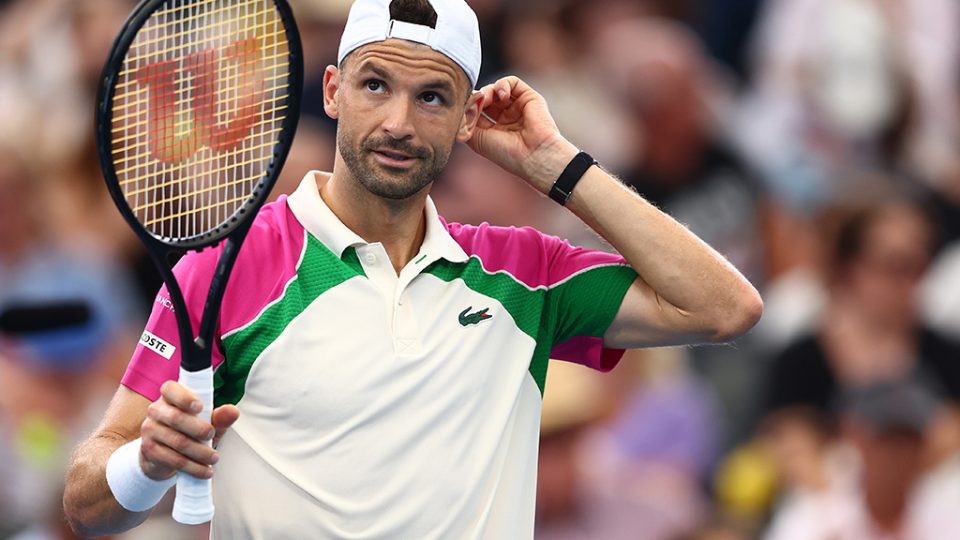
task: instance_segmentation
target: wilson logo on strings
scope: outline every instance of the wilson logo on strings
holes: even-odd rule
[[[251,132],[258,122],[258,103],[262,102],[264,81],[258,67],[261,55],[257,38],[246,38],[217,49],[204,50],[190,54],[180,59],[150,64],[135,70],[135,79],[149,90],[148,111],[149,149],[155,159],[170,164],[179,164],[191,158],[205,146],[218,153],[236,149]],[[185,107],[180,101],[188,101]]]

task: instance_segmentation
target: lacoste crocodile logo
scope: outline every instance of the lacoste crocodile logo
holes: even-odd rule
[[[472,309],[472,305],[464,310],[459,315],[459,321],[462,326],[465,326],[477,324],[485,320],[492,318],[492,315],[487,315],[488,307],[474,313],[467,313]]]

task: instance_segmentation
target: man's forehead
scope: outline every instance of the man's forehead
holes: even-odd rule
[[[370,70],[376,68],[390,72],[402,72],[405,77],[412,76],[425,79],[447,79],[451,85],[469,87],[470,83],[462,68],[447,56],[432,49],[429,46],[400,39],[391,38],[387,40],[364,45],[349,55],[344,62],[353,62],[357,70]]]

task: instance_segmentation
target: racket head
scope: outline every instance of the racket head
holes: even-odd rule
[[[298,123],[303,81],[303,54],[298,30],[287,0],[143,0],[128,18],[112,47],[101,77],[96,118],[97,144],[104,178],[114,202],[128,223],[148,245],[158,243],[178,251],[198,250],[221,241],[250,220],[269,195],[289,151]]]

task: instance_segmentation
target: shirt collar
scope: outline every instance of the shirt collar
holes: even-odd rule
[[[366,241],[346,226],[330,209],[320,195],[320,186],[329,179],[330,174],[317,171],[310,171],[305,176],[296,190],[288,198],[288,204],[295,217],[303,224],[307,231],[340,257],[347,248],[368,245]],[[420,262],[432,262],[441,258],[454,262],[466,262],[469,258],[462,248],[450,235],[431,198],[427,196],[425,207],[426,226],[424,239],[415,261],[426,255],[426,259]]]
[[[435,205],[431,197],[427,196],[425,207],[425,219],[426,227],[424,239],[418,256],[427,255],[427,259],[432,262],[441,258],[457,263],[466,262],[469,258],[463,249],[453,238],[449,233],[445,223],[439,215]]]
[[[339,218],[328,207],[320,195],[320,186],[329,179],[329,174],[316,171],[310,171],[305,176],[296,190],[288,197],[288,204],[295,217],[303,224],[307,231],[319,240],[339,257],[342,257],[343,253],[348,247],[366,245],[368,243],[341,222]]]

